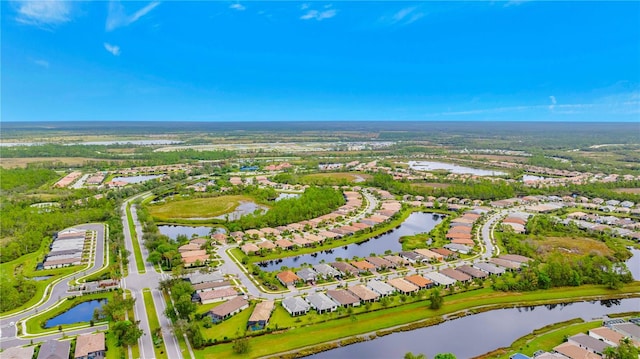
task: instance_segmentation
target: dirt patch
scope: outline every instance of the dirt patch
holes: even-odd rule
[[[603,242],[594,239],[581,237],[574,238],[568,237],[549,237],[542,240],[533,240],[535,244],[539,247],[539,251],[544,255],[555,252],[559,252],[568,255],[584,255],[592,253],[603,256],[609,256],[613,254],[613,251]]]
[[[620,193],[621,193],[640,194],[640,188],[618,188],[620,189],[616,189],[613,191]]]

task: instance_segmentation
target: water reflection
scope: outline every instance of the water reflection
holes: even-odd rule
[[[226,233],[225,229],[220,227],[200,226],[191,226],[169,225],[159,225],[158,229],[160,233],[174,240],[176,239],[178,235],[185,235],[189,238],[192,238],[193,234],[199,237],[207,237],[213,233]]]
[[[372,253],[379,254],[384,254],[388,249],[392,252],[400,252],[402,248],[399,238],[403,236],[414,235],[420,233],[426,233],[432,230],[437,224],[441,222],[444,216],[436,214],[415,212],[410,215],[400,226],[384,234],[369,239],[363,242],[340,247],[299,256],[285,258],[259,263],[258,264],[264,271],[272,271],[279,270],[284,266],[291,268],[299,266],[300,263],[318,264],[323,261],[329,263],[334,261],[338,258],[366,257]]]
[[[486,312],[449,321],[436,326],[388,335],[377,339],[332,350],[311,356],[314,359],[369,358],[369,359],[386,358],[402,358],[405,352],[422,353],[431,358],[438,353],[451,352],[459,358],[471,358],[488,352],[500,347],[509,346],[516,339],[530,333],[535,329],[551,324],[577,318],[581,318],[588,321],[610,314],[637,310],[640,306],[640,298],[607,301],[611,306],[603,306],[597,302],[582,302],[543,306],[525,310],[513,308]],[[464,345],[460,345],[463,337]]]

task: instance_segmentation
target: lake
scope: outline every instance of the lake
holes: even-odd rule
[[[526,174],[522,176],[522,181],[524,182],[531,181],[535,181],[544,180],[545,178],[545,177],[534,175],[532,175]]]
[[[213,218],[226,220],[228,218],[229,221],[237,220],[241,217],[247,214],[251,214],[258,210],[262,213],[265,213],[268,209],[268,207],[256,204],[255,202],[247,201],[240,201],[238,206],[236,207],[234,211],[220,216],[215,217]]]
[[[93,300],[81,303],[73,307],[61,314],[48,320],[45,325],[45,328],[51,328],[56,327],[59,325],[71,324],[85,322],[89,322],[93,318],[94,310],[102,307],[107,302],[106,298],[101,300]]]
[[[280,259],[266,262],[258,263],[262,270],[269,271],[273,271],[280,270],[281,266],[286,266],[290,268],[299,267],[302,263],[306,263],[314,265],[323,261],[327,263],[333,262],[338,258],[366,257],[373,253],[378,254],[382,254],[389,250],[395,253],[402,251],[402,247],[399,241],[400,237],[430,232],[444,218],[443,215],[428,213],[414,212],[398,227],[391,231],[377,237],[371,238],[366,241],[335,248],[314,253]]]
[[[445,170],[451,173],[462,174],[471,174],[481,176],[500,176],[508,174],[500,171],[488,170],[480,169],[462,166],[454,164],[438,162],[428,161],[409,161],[409,165],[411,169],[424,171],[441,170]]]
[[[640,250],[634,248],[630,250],[633,255],[630,259],[626,261],[626,264],[632,275],[635,280],[640,280]]]
[[[140,176],[118,177],[113,178],[112,181],[120,181],[133,184],[145,182],[154,179],[159,178],[162,176],[160,175],[140,175]]]
[[[210,231],[215,230],[214,234],[215,233],[226,233],[225,229],[220,227],[200,226],[192,226],[170,225],[159,225],[158,228],[159,232],[173,240],[176,240],[179,234],[186,235],[190,239],[194,235],[201,237],[208,237],[212,232]]]
[[[285,199],[296,198],[300,197],[301,194],[297,193],[279,193],[278,197],[274,200],[277,201],[279,201]]]
[[[406,352],[421,353],[432,359],[437,353],[451,352],[459,358],[471,358],[505,346],[510,346],[513,341],[543,326],[580,317],[587,321],[609,314],[630,311],[637,311],[640,306],[640,297],[631,299],[572,303],[566,304],[494,310],[449,321],[435,326],[418,329],[412,331],[396,333],[369,341],[355,344],[310,356],[315,359],[364,358],[374,359],[381,358],[402,358]]]

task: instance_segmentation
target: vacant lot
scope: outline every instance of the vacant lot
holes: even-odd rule
[[[29,163],[62,163],[66,165],[73,166],[80,166],[90,161],[95,162],[104,161],[108,161],[104,159],[89,158],[79,157],[30,157],[26,158],[0,158],[0,167],[7,168],[22,168],[26,167]],[[118,161],[116,160],[108,160],[111,161]]]
[[[314,183],[328,181],[330,182],[335,181],[337,182],[342,181],[354,182],[354,183],[366,181],[372,177],[368,174],[356,173],[347,173],[341,172],[339,173],[322,173],[312,174],[306,175],[301,177],[301,181],[306,183],[309,182]]]
[[[608,248],[606,244],[600,241],[588,238],[578,237],[579,238],[563,237],[548,237],[542,240],[536,240],[535,243],[544,254],[556,252],[564,253],[574,255],[583,255],[593,253],[600,255],[607,256],[613,254],[612,250]]]
[[[450,186],[450,184],[444,183],[414,183],[410,185],[412,186],[410,187],[419,188],[430,188],[428,189],[437,188],[446,188]]]
[[[613,190],[620,193],[640,194],[640,188],[620,188],[618,189]]]
[[[206,198],[201,198],[182,200],[156,205],[149,206],[149,210],[151,215],[161,220],[165,219],[180,218],[210,218],[226,214],[232,212],[240,203],[240,201],[254,201],[250,197],[238,195],[232,196],[225,196]]]

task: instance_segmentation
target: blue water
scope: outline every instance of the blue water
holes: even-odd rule
[[[171,239],[175,240],[179,234],[186,235],[190,240],[194,234],[199,237],[208,237],[213,229],[215,229],[215,233],[224,233],[227,231],[223,228],[218,227],[202,226],[191,226],[169,225],[159,225],[158,229],[160,233],[167,236]]]
[[[52,328],[61,325],[88,322],[93,318],[94,310],[101,307],[108,302],[105,298],[101,300],[93,300],[81,303],[71,308],[67,311],[47,321],[44,328]]]

